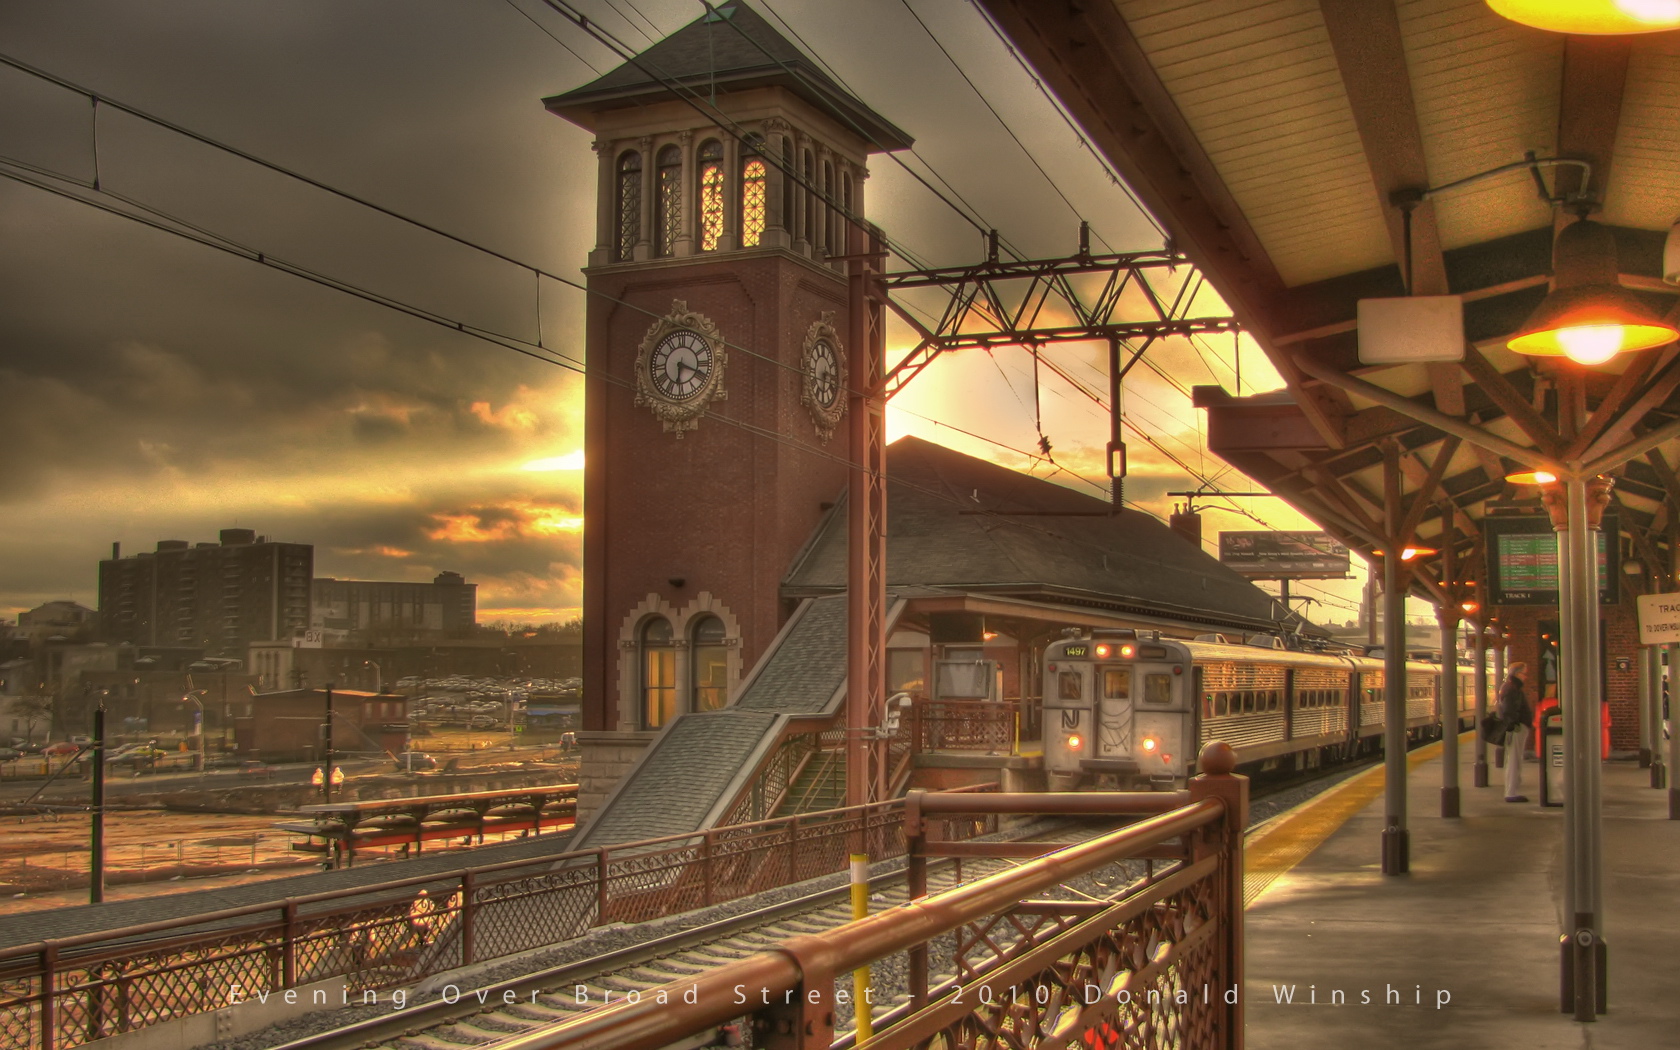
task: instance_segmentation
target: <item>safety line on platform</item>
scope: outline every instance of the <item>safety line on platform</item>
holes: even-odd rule
[[[1378,765],[1337,785],[1269,823],[1260,834],[1244,845],[1244,905],[1251,905],[1281,877],[1307,857],[1348,820],[1382,794],[1385,782],[1385,766]],[[1407,753],[1408,777],[1417,766],[1440,756],[1442,744],[1437,741]]]

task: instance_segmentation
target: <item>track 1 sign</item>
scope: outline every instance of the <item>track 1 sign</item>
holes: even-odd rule
[[[1641,595],[1636,599],[1640,634],[1641,645],[1680,643],[1680,593]]]

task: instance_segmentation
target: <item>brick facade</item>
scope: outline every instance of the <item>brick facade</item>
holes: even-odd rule
[[[1603,642],[1603,676],[1599,689],[1601,700],[1608,700],[1611,717],[1611,746],[1613,750],[1635,751],[1639,748],[1638,663],[1642,656],[1638,638],[1637,621],[1630,604],[1600,606]],[[1510,660],[1527,662],[1531,670],[1529,685],[1536,699],[1555,694],[1555,686],[1544,685],[1541,680],[1546,664],[1542,652],[1542,624],[1556,624],[1560,614],[1555,606],[1505,606],[1494,609],[1510,640]],[[1627,660],[1627,670],[1618,670],[1617,659]]]

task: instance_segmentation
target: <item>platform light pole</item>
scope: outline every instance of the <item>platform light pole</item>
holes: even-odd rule
[[[1457,646],[1461,609],[1456,600],[1457,591],[1454,581],[1457,569],[1453,537],[1446,535],[1453,521],[1451,504],[1443,505],[1442,578],[1446,585],[1447,596],[1438,606],[1441,653],[1438,700],[1442,731],[1442,771],[1441,814],[1443,818],[1458,818],[1460,814],[1459,758],[1458,750],[1459,718]]]
[[[1383,447],[1387,537],[1382,558],[1384,578],[1384,700],[1385,820],[1381,848],[1381,870],[1384,875],[1401,875],[1409,871],[1409,833],[1407,829],[1406,678],[1405,623],[1406,572],[1402,552],[1407,538],[1402,536],[1399,452],[1397,444],[1388,441]]]
[[[92,773],[91,790],[90,865],[89,902],[95,904],[103,902],[105,886],[104,866],[105,858],[104,827],[105,783],[105,707],[102,699],[93,714]]]
[[[1487,743],[1480,730],[1483,719],[1488,715],[1488,699],[1489,695],[1487,665],[1489,627],[1479,619],[1472,619],[1475,630],[1474,708],[1475,716],[1473,786],[1479,788],[1489,787],[1487,752]]]

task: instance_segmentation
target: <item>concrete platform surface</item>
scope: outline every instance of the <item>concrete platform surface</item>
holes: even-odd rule
[[[1562,809],[1540,807],[1533,766],[1524,768],[1528,804],[1504,803],[1501,770],[1490,770],[1494,788],[1471,788],[1471,737],[1462,739],[1462,818],[1440,818],[1440,758],[1417,764],[1409,779],[1411,873],[1393,878],[1380,874],[1381,795],[1361,808],[1298,864],[1275,880],[1248,908],[1245,994],[1249,1050],[1328,1050],[1437,1047],[1530,1050],[1680,1047],[1680,822],[1667,820],[1666,792],[1649,788],[1649,772],[1630,761],[1604,763],[1605,931],[1609,955],[1609,1013],[1588,1024],[1559,1012],[1559,938],[1563,870]]]

